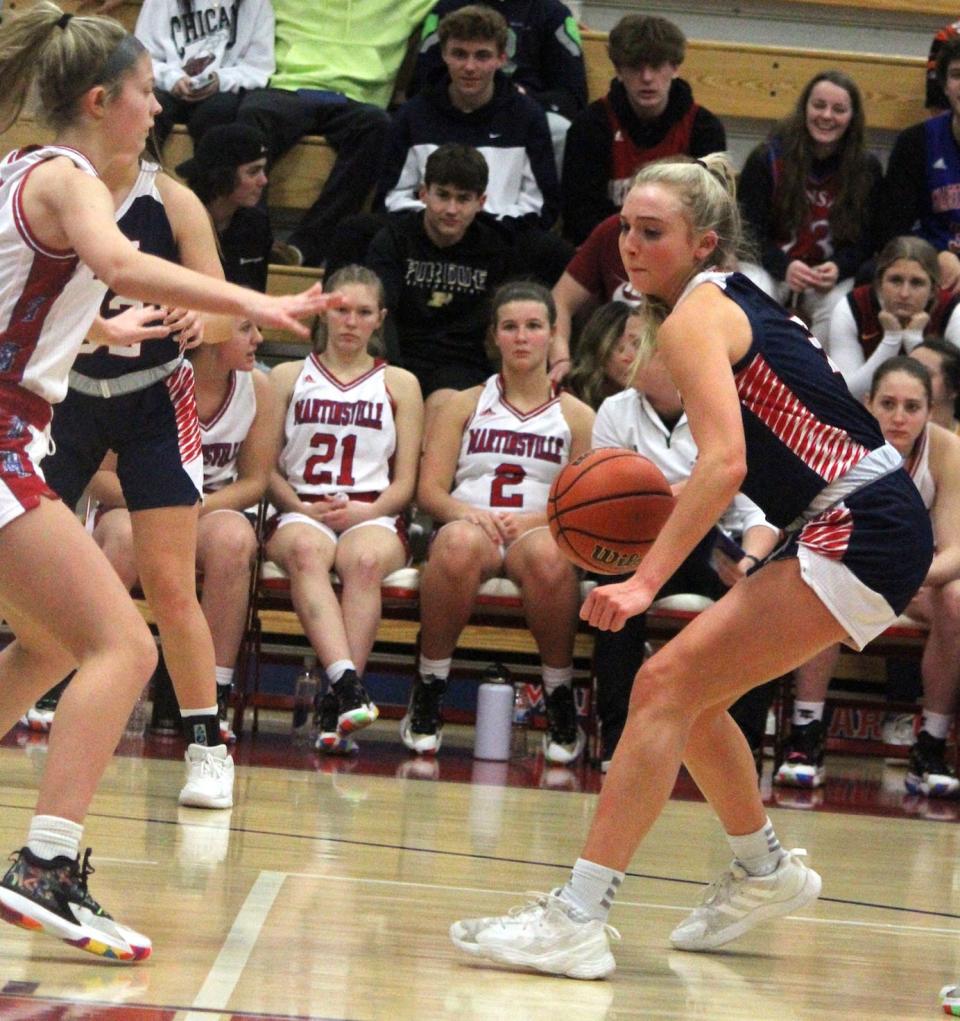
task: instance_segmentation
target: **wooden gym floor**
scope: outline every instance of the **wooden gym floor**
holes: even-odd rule
[[[319,760],[310,750],[289,748],[285,718],[267,719],[258,736],[245,735],[237,751],[236,807],[230,813],[177,809],[182,766],[176,741],[126,741],[95,798],[86,829],[97,871],[90,888],[109,911],[152,936],[155,955],[142,967],[112,966],[45,937],[0,925],[0,1020],[9,1021],[225,1021],[229,1019],[462,1019],[466,1021],[595,1021],[624,1018],[700,1018],[752,1021],[933,1018],[939,986],[960,977],[960,840],[956,806],[902,796],[902,773],[873,760],[833,757],[828,785],[814,797],[783,794],[779,808],[766,784],[772,818],[786,847],[805,847],[824,878],[824,895],[815,907],[751,933],[725,951],[706,955],[671,951],[667,935],[730,857],[712,815],[683,782],[631,867],[611,919],[624,936],[615,949],[619,969],[611,981],[587,983],[496,969],[459,956],[447,938],[447,925],[457,917],[504,912],[530,890],[546,890],[562,882],[578,852],[591,816],[599,774],[589,769],[544,771],[536,759],[508,767],[472,762],[469,730],[451,727],[435,770],[399,749],[395,723],[376,723],[357,760]],[[14,730],[0,746],[0,848],[19,847],[30,817],[46,742]]]

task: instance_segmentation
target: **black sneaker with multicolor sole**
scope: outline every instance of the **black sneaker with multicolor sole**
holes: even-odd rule
[[[318,732],[315,746],[317,750],[330,755],[352,755],[358,750],[357,742],[347,734],[339,733],[339,703],[336,695],[332,690],[328,690],[319,701],[317,710]]]
[[[337,730],[342,735],[348,735],[368,726],[378,718],[379,712],[354,670],[346,670],[339,680],[331,688],[337,700],[338,707]]]
[[[46,933],[86,952],[111,960],[131,963],[146,960],[152,953],[152,944],[149,938],[113,920],[88,892],[88,878],[94,871],[89,862],[91,851],[87,849],[82,860],[59,856],[49,861],[39,858],[25,847],[11,856],[12,864],[0,883],[0,919],[29,930]]]

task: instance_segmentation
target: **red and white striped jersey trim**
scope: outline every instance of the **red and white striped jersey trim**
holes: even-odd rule
[[[841,560],[848,549],[853,527],[853,518],[848,508],[841,505],[826,511],[804,527],[798,538],[800,544],[830,559]]]
[[[175,416],[181,460],[184,465],[202,457],[202,440],[194,392],[194,376],[192,366],[187,361],[164,381],[168,390]]]
[[[735,376],[741,402],[752,413],[809,468],[829,483],[846,473],[870,451],[853,440],[845,430],[821,422],[779,378],[763,357],[759,354]]]

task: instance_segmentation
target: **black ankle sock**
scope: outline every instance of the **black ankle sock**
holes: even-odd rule
[[[212,715],[195,715],[182,718],[182,722],[184,733],[188,740],[193,743],[214,747],[223,743],[221,738],[218,717],[213,713]]]

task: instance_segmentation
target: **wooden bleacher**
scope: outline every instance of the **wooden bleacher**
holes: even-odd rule
[[[690,39],[682,74],[691,84],[698,101],[722,118],[742,118],[772,123],[787,113],[806,80],[822,69],[837,68],[851,75],[863,91],[868,126],[895,132],[923,119],[924,58]],[[334,161],[334,153],[320,136],[306,136],[271,169],[270,204],[280,208],[305,209],[314,201]],[[582,34],[590,100],[604,96],[614,72],[606,51],[606,33],[587,30]],[[44,133],[27,117],[0,137],[0,146],[7,149],[44,139]],[[176,128],[164,147],[164,163],[171,169],[190,156],[192,146],[184,128]],[[921,5],[910,0],[874,0],[860,5],[867,9],[879,2],[888,10],[915,11]],[[128,0],[113,12],[129,28],[134,24],[140,4]],[[30,6],[33,0],[10,0],[9,10]],[[65,9],[77,9],[78,0],[63,0]]]

